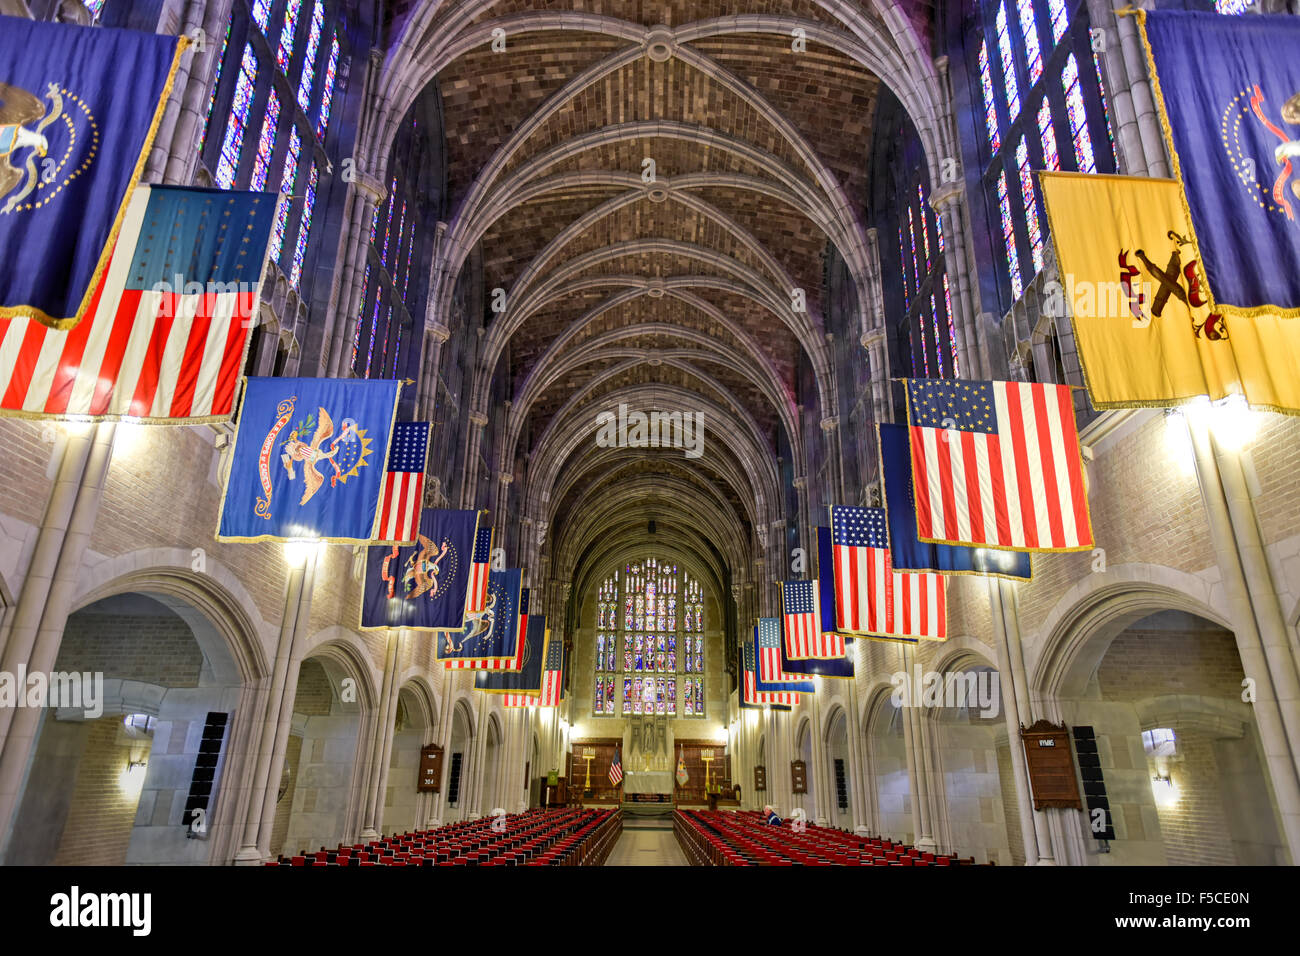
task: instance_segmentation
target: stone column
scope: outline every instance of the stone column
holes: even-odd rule
[[[365,269],[370,241],[369,230],[375,209],[387,198],[386,190],[380,181],[357,171],[350,190],[341,261],[335,270],[336,282],[331,299],[333,309],[333,334],[323,354],[329,377],[350,377],[344,369],[350,370],[349,349],[359,323],[365,289]]]
[[[988,378],[992,375],[987,343],[979,321],[978,291],[975,282],[974,255],[967,242],[966,220],[968,207],[964,186],[960,179],[932,190],[930,204],[939,216],[945,242],[945,264],[950,282],[954,325],[958,332],[957,342],[961,376],[967,378]]]
[[[909,699],[902,709],[904,721],[904,733],[912,795],[912,809],[916,839],[916,846],[920,849],[933,852],[938,848],[934,836],[934,823],[931,802],[931,785],[926,735],[921,722],[919,702]],[[904,672],[911,677],[915,664],[915,649],[908,645],[900,645]]]
[[[861,665],[857,662],[859,641],[855,641],[852,653],[855,660],[854,676],[848,680],[848,698],[846,708],[847,764],[851,814],[855,833],[861,836],[869,835],[871,828],[870,815],[867,808],[866,789],[868,782],[867,767],[861,732],[856,672]]]
[[[494,512],[493,516],[499,528],[504,523],[508,522],[509,487],[513,480],[513,473],[503,470],[496,474],[497,484]],[[497,544],[503,547],[505,543]]]
[[[213,0],[207,3],[189,2],[181,32],[192,37],[195,31],[202,30],[205,50],[201,53],[192,47],[190,53],[183,57],[173,83],[173,93],[158,130],[144,181],[180,185],[191,183],[199,159],[197,147],[207,112],[207,103],[226,25],[230,21],[232,0]]]
[[[869,273],[867,277],[867,293],[862,307],[860,344],[867,351],[873,414],[874,421],[892,421],[892,409],[889,360],[879,250],[878,230],[874,227],[867,229],[867,244]]]
[[[390,629],[387,633],[385,661],[380,698],[377,708],[377,718],[372,739],[372,763],[366,795],[360,839],[366,841],[378,839],[382,830],[382,821],[386,796],[386,784],[391,758],[399,691],[397,684],[397,670],[401,657],[402,631]]]
[[[1110,95],[1116,140],[1122,164],[1120,171],[1129,175],[1168,178],[1171,174],[1148,72],[1146,58],[1134,17],[1115,15],[1114,10],[1132,6],[1125,0],[1087,0],[1093,28],[1103,29],[1104,49],[1101,54],[1107,90]]]
[[[815,797],[815,822],[817,826],[825,827],[830,825],[830,786],[827,762],[828,758],[823,732],[820,700],[824,684],[821,678],[814,678],[817,692],[811,695],[811,752],[816,790]]]
[[[439,791],[432,796],[429,825],[435,827],[443,825],[443,814],[449,782],[450,764],[450,743],[451,739],[454,697],[454,672],[443,669],[442,673],[440,714],[436,741],[443,749],[443,765]]]
[[[51,671],[56,661],[84,554],[93,531],[111,461],[116,425],[110,424],[83,426],[69,425],[55,480],[45,510],[31,562],[27,569],[0,659],[0,669],[13,675],[22,666],[30,673]],[[42,712],[39,708],[0,708],[0,842],[6,844],[39,730]]]
[[[468,415],[469,430],[465,463],[465,470],[461,488],[461,507],[465,509],[474,508],[478,499],[476,490],[479,477],[479,458],[478,454],[483,434],[483,428],[489,423],[485,412],[474,410]]]
[[[839,431],[840,419],[836,416],[830,416],[821,421],[820,426],[825,438],[828,469],[828,478],[826,491],[830,497],[842,499],[844,493],[843,482],[843,468],[841,452],[841,444]]]

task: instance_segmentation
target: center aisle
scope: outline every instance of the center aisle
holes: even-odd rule
[[[605,862],[604,866],[690,866],[689,862],[678,845],[670,822],[665,826],[662,822],[629,820],[625,818],[623,832]]]

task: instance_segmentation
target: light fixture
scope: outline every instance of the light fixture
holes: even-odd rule
[[[284,551],[286,563],[293,568],[303,568],[307,563],[309,558],[318,555],[323,543],[319,538],[309,538],[305,537],[287,540],[284,544]]]
[[[1177,802],[1179,795],[1178,790],[1171,777],[1166,773],[1157,772],[1152,778],[1152,786],[1153,794],[1157,804],[1163,806],[1169,806]]]
[[[146,774],[147,764],[145,760],[129,761],[119,777],[119,787],[125,793],[138,796],[142,790]]]

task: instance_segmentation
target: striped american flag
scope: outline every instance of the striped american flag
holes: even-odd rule
[[[757,674],[764,683],[786,683],[804,681],[808,679],[806,675],[793,675],[783,672],[782,665],[780,622],[775,618],[760,618],[757,628]]]
[[[1093,543],[1070,388],[1065,385],[995,381],[907,380],[910,443],[919,539],[923,541],[993,547],[1024,551],[1072,551],[1092,548]]]
[[[825,630],[821,616],[820,584],[816,581],[783,582],[783,602],[786,655],[790,660],[825,659],[843,658],[845,653],[844,638],[833,629]],[[779,671],[779,648],[777,648],[777,667]],[[760,644],[760,659],[764,649]]]
[[[540,698],[540,706],[550,707],[559,705],[562,694],[563,681],[564,647],[563,640],[558,637],[551,637],[548,641],[543,667],[543,680]]]
[[[508,693],[500,696],[503,706],[508,707],[525,707],[538,706],[540,698],[538,696],[522,694]]]
[[[492,541],[492,527],[481,527],[477,528],[469,573],[469,581],[466,604],[466,614],[480,612],[485,608],[491,559]]]
[[[530,601],[530,588],[521,588],[520,593],[518,627],[517,631],[516,652],[513,657],[495,658],[453,658],[444,661],[444,669],[449,670],[460,670],[518,672],[522,670],[524,661]]]
[[[619,750],[616,748],[615,754],[612,761],[608,775],[611,785],[616,786],[623,780],[623,773]]]
[[[82,416],[105,420],[127,419],[176,423],[228,420],[232,414],[261,288],[261,274],[274,218],[276,197],[271,194],[141,185],[132,192],[114,250],[81,322],[69,330],[54,330],[27,316],[0,318],[0,414],[63,417]]]
[[[743,647],[744,681],[743,694],[744,703],[751,705],[776,704],[793,706],[800,702],[800,694],[793,692],[758,692],[756,685],[756,659],[754,644],[745,640]]]
[[[431,422],[399,422],[394,425],[387,466],[381,496],[380,524],[377,539],[382,542],[405,543],[415,542],[419,527],[422,508],[427,451]]]
[[[903,637],[942,640],[947,638],[945,581],[942,575],[928,572],[894,572],[891,565],[884,509],[832,506],[831,511],[835,578],[837,627],[847,632],[886,637]]]

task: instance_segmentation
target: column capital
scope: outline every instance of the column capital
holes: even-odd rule
[[[820,425],[821,429],[825,432],[831,432],[839,427],[840,421],[837,416],[832,416],[821,420]]]
[[[471,411],[468,417],[469,422],[474,425],[479,427],[483,427],[487,425],[488,421],[487,415],[485,413],[478,411]]]
[[[381,181],[356,169],[353,183],[363,196],[377,207],[387,199],[387,189]]]
[[[807,477],[803,475],[793,477],[792,485],[795,489],[802,490],[807,487]]]
[[[511,483],[514,477],[513,473],[504,471],[500,471],[497,475],[498,482],[507,485]]]
[[[860,338],[860,344],[865,348],[869,350],[878,344],[884,343],[886,339],[886,332],[882,329],[877,329],[870,332],[863,333]]]
[[[931,193],[930,204],[936,212],[943,213],[948,207],[964,200],[965,196],[964,187],[960,179],[942,185]]]
[[[426,334],[440,343],[445,343],[449,338],[451,333],[447,325],[441,322],[435,322],[431,323],[426,323],[425,328]]]

